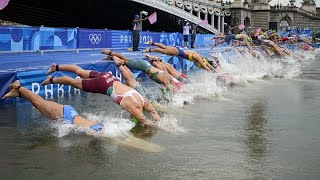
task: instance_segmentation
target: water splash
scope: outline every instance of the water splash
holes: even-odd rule
[[[97,123],[101,123],[104,127],[103,130],[97,133],[88,128],[82,128],[78,126],[70,124],[64,123],[53,123],[52,125],[57,131],[57,137],[62,137],[71,134],[83,134],[92,135],[99,139],[108,143],[111,143],[127,147],[132,149],[136,149],[141,150],[147,152],[160,152],[166,149],[165,148],[151,142],[141,139],[134,137],[130,130],[136,125],[127,118],[111,115],[106,115],[102,112],[99,116],[91,113],[84,113],[83,116],[88,119]]]
[[[190,81],[182,88],[181,92],[173,95],[172,101],[168,106],[181,107],[187,103],[192,103],[196,97],[202,97],[219,96],[223,95],[223,92],[227,90],[228,85],[232,84],[241,85],[246,85],[252,81],[257,81],[266,77],[273,78],[281,78],[290,79],[298,77],[301,75],[302,64],[315,57],[317,52],[311,52],[305,53],[305,51],[296,51],[290,56],[286,57],[286,59],[282,59],[274,57],[268,57],[258,51],[254,54],[250,54],[248,50],[244,48],[228,48],[221,50],[226,52],[215,52],[215,54],[219,59],[224,71],[228,73],[232,77],[232,81],[226,81],[223,83],[218,82],[216,74],[209,73],[203,70],[196,71],[189,74]],[[207,50],[200,53],[208,56],[215,51]]]
[[[178,124],[178,120],[176,119],[174,115],[170,114],[165,114],[161,119],[161,121],[157,123],[160,128],[161,129],[167,132],[174,134],[178,134],[187,133],[188,131],[183,127]]]

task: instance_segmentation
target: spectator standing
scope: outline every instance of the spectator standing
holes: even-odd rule
[[[144,21],[148,19],[149,18],[140,19],[140,16],[135,14],[134,19],[132,22],[133,27],[132,34],[133,40],[132,38],[133,44],[133,51],[139,51],[139,47],[140,37],[140,31],[142,30],[141,25],[142,21]]]
[[[197,25],[193,23],[192,22],[191,29],[191,48],[194,48],[194,44],[196,39],[196,32],[197,34],[196,30],[198,25]]]
[[[185,21],[185,25],[184,23],[183,29],[184,43],[184,48],[187,48],[188,39],[190,30],[191,28],[188,21],[186,19]]]

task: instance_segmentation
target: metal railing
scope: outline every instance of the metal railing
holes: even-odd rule
[[[130,0],[132,1],[146,5],[156,8],[160,10],[164,11],[182,18],[187,20],[196,24],[200,24],[202,21],[202,20],[186,11],[180,8],[174,6],[170,6],[170,5],[160,0]],[[205,26],[199,25],[200,26],[205,29],[213,33],[218,34],[220,33],[217,29],[210,25]],[[203,5],[204,1],[199,0]],[[212,2],[214,4],[218,4],[213,2]],[[210,2],[209,0],[208,3]]]

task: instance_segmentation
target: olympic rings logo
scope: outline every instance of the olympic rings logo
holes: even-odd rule
[[[92,44],[99,44],[99,43],[102,39],[102,38],[101,34],[89,34],[89,40],[90,40]]]

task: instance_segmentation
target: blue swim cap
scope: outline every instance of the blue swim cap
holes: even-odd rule
[[[97,131],[97,132],[102,130],[103,128],[104,127],[100,124],[97,124],[93,125],[89,128],[96,131]]]
[[[135,16],[134,14],[134,18],[139,18],[140,16],[136,14]]]

